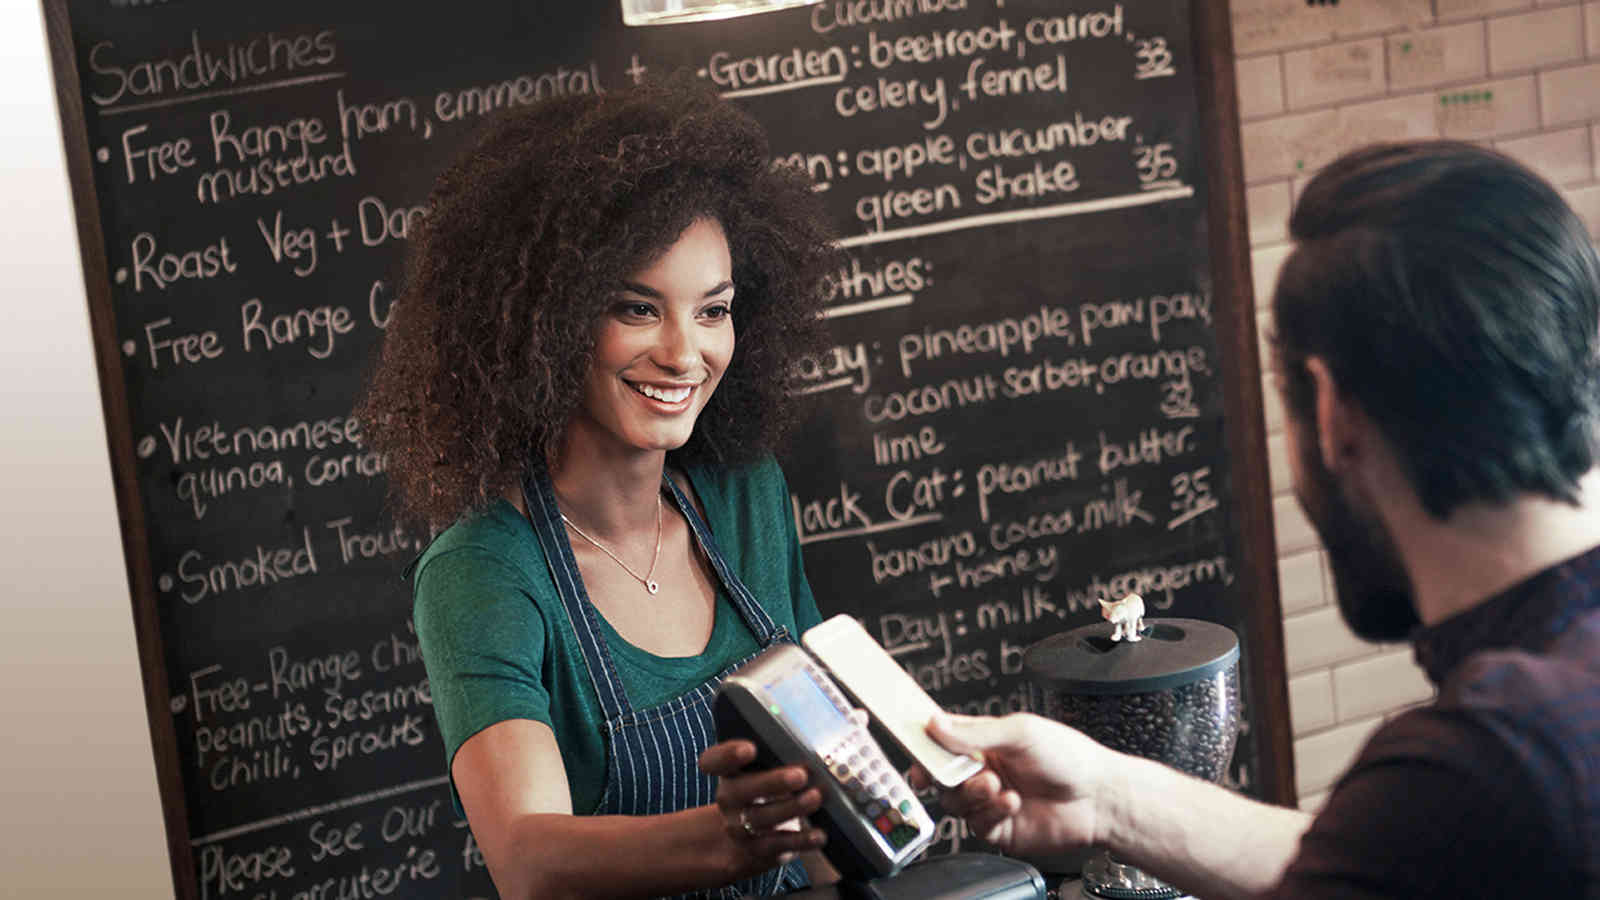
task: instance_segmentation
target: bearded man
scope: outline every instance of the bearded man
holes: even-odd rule
[[[1600,262],[1583,224],[1550,186],[1514,161],[1472,144],[1432,141],[1373,146],[1341,157],[1309,182],[1289,222],[1295,246],[1274,292],[1274,363],[1285,406],[1295,492],[1328,551],[1341,612],[1355,633],[1373,641],[1408,641],[1438,693],[1434,703],[1404,712],[1378,728],[1316,816],[1257,803],[1151,762],[1114,753],[1067,727],[1025,713],[998,719],[940,717],[929,731],[954,750],[982,752],[990,768],[943,798],[979,835],[1020,856],[1094,845],[1201,897],[1600,897],[1600,431]]]

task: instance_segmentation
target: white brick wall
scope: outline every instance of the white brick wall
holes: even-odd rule
[[[1389,85],[1397,89],[1420,88],[1451,82],[1480,78],[1487,73],[1484,25],[1481,21],[1470,21],[1465,23],[1427,30],[1407,30],[1388,37]]]
[[[1574,66],[1539,73],[1539,78],[1546,125],[1562,125],[1600,119],[1600,77],[1600,61],[1588,65]]]
[[[1381,38],[1366,40],[1334,44],[1284,54],[1284,64],[1287,104],[1290,109],[1300,109],[1362,98],[1382,95],[1386,90],[1384,44]]]
[[[1304,612],[1326,605],[1328,598],[1324,583],[1322,553],[1316,549],[1280,558],[1278,564],[1281,600],[1284,613],[1288,615]]]
[[[1296,783],[1298,792],[1303,796],[1330,787],[1347,768],[1371,734],[1384,721],[1380,716],[1343,723],[1296,740]]]
[[[1587,224],[1591,235],[1600,239],[1600,185],[1592,185],[1568,190],[1564,192],[1565,197]]]
[[[1347,0],[1310,6],[1305,0],[1232,0],[1251,258],[1260,325],[1265,329],[1272,286],[1289,252],[1287,222],[1293,197],[1314,172],[1348,149],[1381,139],[1448,136],[1491,143],[1555,183],[1600,240],[1600,0]],[[1288,688],[1301,808],[1315,810],[1373,729],[1400,710],[1431,698],[1432,690],[1405,647],[1379,647],[1354,638],[1339,617],[1325,555],[1291,492],[1281,403],[1269,377],[1263,390],[1289,681]]]
[[[1288,669],[1291,675],[1318,668],[1327,668],[1372,655],[1381,648],[1355,637],[1347,628],[1336,605],[1327,605],[1302,614],[1287,616],[1284,621],[1284,634]]]
[[[1524,70],[1542,65],[1560,63],[1583,58],[1585,51],[1583,37],[1582,8],[1578,6],[1561,6],[1490,20],[1488,24],[1490,71],[1496,73]]]
[[[1253,246],[1280,243],[1287,240],[1287,226],[1291,205],[1291,191],[1287,182],[1281,181],[1247,188],[1246,194],[1250,241]]]
[[[1326,729],[1337,722],[1331,673],[1325,669],[1315,671],[1289,679],[1288,686],[1289,703],[1293,734],[1297,736]]]
[[[1279,243],[1252,251],[1252,269],[1254,289],[1264,312],[1268,309],[1272,286],[1275,284],[1278,272],[1292,249],[1288,243]],[[1283,234],[1286,241],[1287,235],[1286,229]]]
[[[1431,21],[1434,17],[1430,0],[1344,0],[1340,3],[1311,6],[1303,0],[1237,0],[1231,6],[1236,54],[1245,57],[1272,50],[1330,42],[1334,39],[1385,33],[1402,27]]]
[[[1299,798],[1299,805],[1301,810],[1314,815],[1322,808],[1328,797],[1328,791],[1318,791],[1311,793],[1301,792]]]
[[[1317,537],[1313,528],[1296,501],[1291,495],[1282,495],[1273,498],[1273,510],[1277,542],[1277,552],[1280,557],[1297,553],[1317,547]]]
[[[1435,0],[1437,17],[1441,20],[1451,20],[1467,17],[1481,16],[1528,8],[1534,5],[1528,0]]]
[[[1535,78],[1530,75],[1496,81],[1474,83],[1440,92],[1435,113],[1440,136],[1457,139],[1482,139],[1533,131],[1539,127],[1539,102]]]
[[[1397,704],[1406,705],[1429,699],[1434,693],[1422,670],[1417,666],[1409,649],[1384,651],[1377,656],[1337,667],[1332,671],[1337,717],[1340,721],[1348,721],[1386,712]]]
[[[1590,129],[1580,127],[1497,141],[1495,147],[1512,156],[1558,186],[1590,183],[1595,179]]]
[[[1284,107],[1282,68],[1280,60],[1277,56],[1264,56],[1251,60],[1239,60],[1236,73],[1241,117],[1248,118],[1281,112]]]
[[[1264,410],[1264,417],[1268,433],[1272,433],[1284,429],[1284,415],[1281,398],[1272,379],[1264,376],[1263,381],[1262,393]],[[1262,354],[1261,359],[1266,360],[1266,356]]]

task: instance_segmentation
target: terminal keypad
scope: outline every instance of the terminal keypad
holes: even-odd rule
[[[860,814],[873,825],[888,844],[896,850],[915,840],[927,820],[926,813],[915,799],[905,779],[893,769],[864,726],[854,725],[820,756]],[[826,678],[816,678],[831,700],[843,710],[851,707]]]

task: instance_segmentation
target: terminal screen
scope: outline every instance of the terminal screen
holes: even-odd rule
[[[803,670],[795,670],[785,677],[766,686],[767,692],[779,709],[779,715],[801,739],[815,748],[831,742],[830,738],[852,724],[845,712],[839,709],[809,674]]]

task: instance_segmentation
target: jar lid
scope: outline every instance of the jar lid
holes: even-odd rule
[[[1113,626],[1109,623],[1095,623],[1043,639],[1024,651],[1023,670],[1036,685],[1070,694],[1109,695],[1157,691],[1178,687],[1207,677],[1234,663],[1239,657],[1239,641],[1232,630],[1222,625],[1193,618],[1148,619],[1140,641],[1111,641]]]

